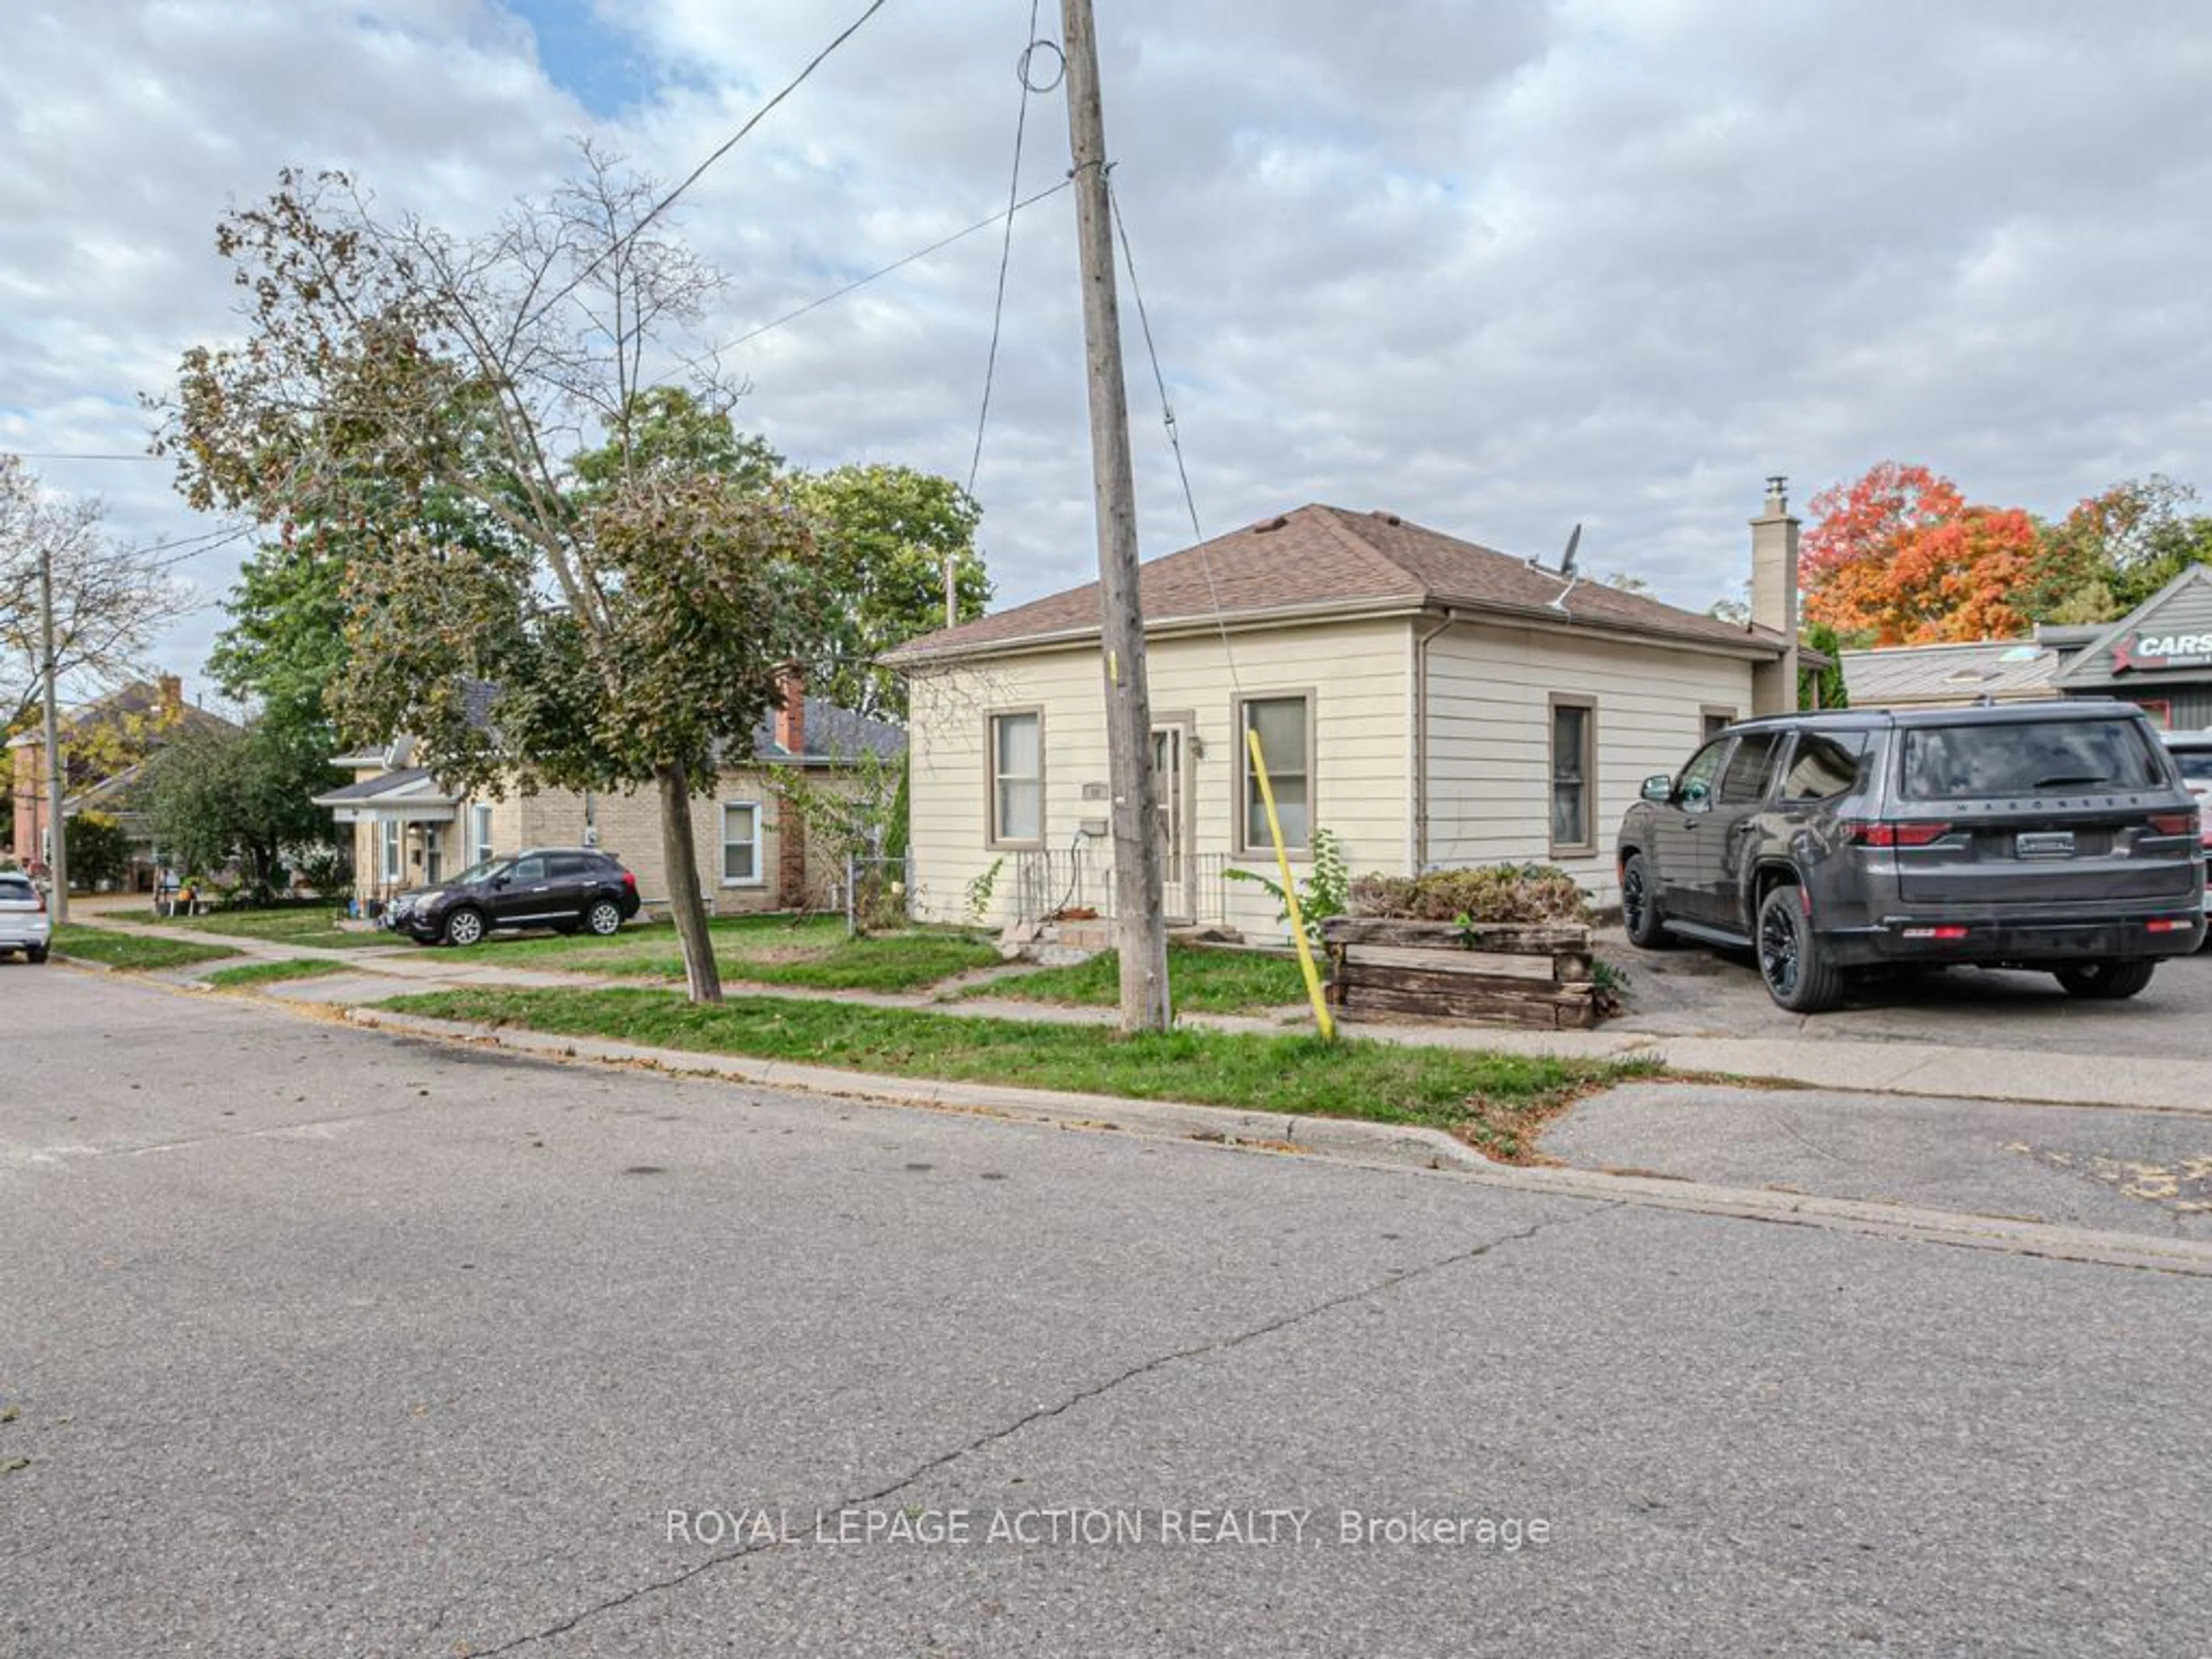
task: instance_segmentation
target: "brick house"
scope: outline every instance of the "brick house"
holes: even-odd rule
[[[198,731],[235,732],[234,723],[183,702],[179,678],[167,674],[124,685],[63,719],[63,747],[68,772],[63,804],[64,819],[89,809],[114,816],[132,845],[127,884],[138,890],[151,889],[156,851],[135,792],[145,759],[179,733]],[[9,739],[11,845],[15,860],[26,865],[50,862],[46,746],[42,726],[34,726]],[[130,764],[111,769],[84,751],[103,746],[132,757]],[[106,741],[97,746],[88,740],[96,736]]]
[[[396,892],[447,879],[469,866],[532,846],[597,846],[616,855],[635,876],[647,905],[665,902],[669,893],[659,798],[652,787],[616,793],[553,789],[531,795],[471,796],[446,789],[428,768],[413,763],[413,739],[403,738],[382,749],[342,754],[332,763],[355,772],[355,782],[313,799],[335,814],[341,838],[350,827],[357,896],[379,906]],[[903,729],[806,695],[794,678],[782,705],[763,718],[742,757],[732,757],[718,774],[712,794],[692,799],[691,821],[701,887],[711,915],[827,908],[845,877],[842,855],[822,835],[797,831],[779,787],[795,771],[819,787],[856,787],[860,769],[898,757],[906,745]],[[494,688],[474,684],[466,690],[472,716],[488,723]]]

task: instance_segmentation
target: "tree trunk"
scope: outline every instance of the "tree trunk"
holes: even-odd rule
[[[690,802],[686,769],[679,764],[659,768],[656,777],[662,822],[662,842],[669,901],[685,962],[689,1000],[695,1003],[720,1003],[723,995],[700,883],[690,812]]]

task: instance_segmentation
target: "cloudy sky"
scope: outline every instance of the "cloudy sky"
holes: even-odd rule
[[[1789,473],[1795,502],[1887,457],[1932,465],[1977,498],[2054,515],[2106,483],[2159,471],[2212,489],[2212,9],[2188,0],[1725,4],[1698,0],[1097,0],[1109,151],[1202,526],[1209,535],[1307,501],[1389,509],[1498,548],[1553,560],[1578,520],[1585,570],[1631,572],[1695,609],[1740,589],[1765,475]],[[690,172],[856,15],[867,0],[11,0],[0,65],[0,440],[58,490],[103,496],[119,533],[165,543],[208,533],[148,459],[141,394],[161,394],[187,346],[232,338],[236,324],[211,230],[222,210],[265,196],[283,165],[349,169],[386,204],[465,233],[558,181],[587,134],[670,183]],[[1023,0],[891,0],[685,197],[674,228],[729,279],[702,343],[726,343],[1000,210],[1007,200],[1031,7]],[[739,418],[802,465],[896,461],[965,480],[975,450],[1002,242],[995,226],[735,347],[725,360],[752,383]],[[1095,574],[1072,197],[1065,191],[1016,216],[995,382],[975,488],[1001,605]],[[1148,557],[1192,540],[1126,285],[1142,545]],[[161,650],[194,684],[237,565],[234,545],[184,563],[195,592]],[[1057,92],[1029,100],[1023,193],[1060,182],[1068,167],[1065,101]],[[1058,40],[1058,5],[1044,0],[1036,33]]]

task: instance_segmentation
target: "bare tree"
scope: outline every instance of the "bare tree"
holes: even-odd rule
[[[81,692],[105,690],[145,671],[144,655],[174,598],[158,556],[119,543],[106,534],[103,506],[95,499],[66,500],[51,495],[16,456],[0,453],[0,731],[9,734],[30,723],[39,700],[42,661],[40,568],[43,556],[52,562],[57,677]]]

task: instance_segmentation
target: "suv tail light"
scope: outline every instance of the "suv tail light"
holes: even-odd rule
[[[33,887],[33,894],[37,910],[42,914],[48,908],[46,893],[41,890]]]
[[[625,889],[635,892],[637,884],[635,873],[626,869],[623,872],[623,879]]]
[[[1952,826],[1948,821],[1844,820],[1840,826],[1848,842],[1881,848],[1924,847],[1950,833]]]
[[[2186,836],[2197,830],[2200,820],[2197,814],[2187,812],[2152,813],[2147,821],[2153,833],[2162,836]]]

